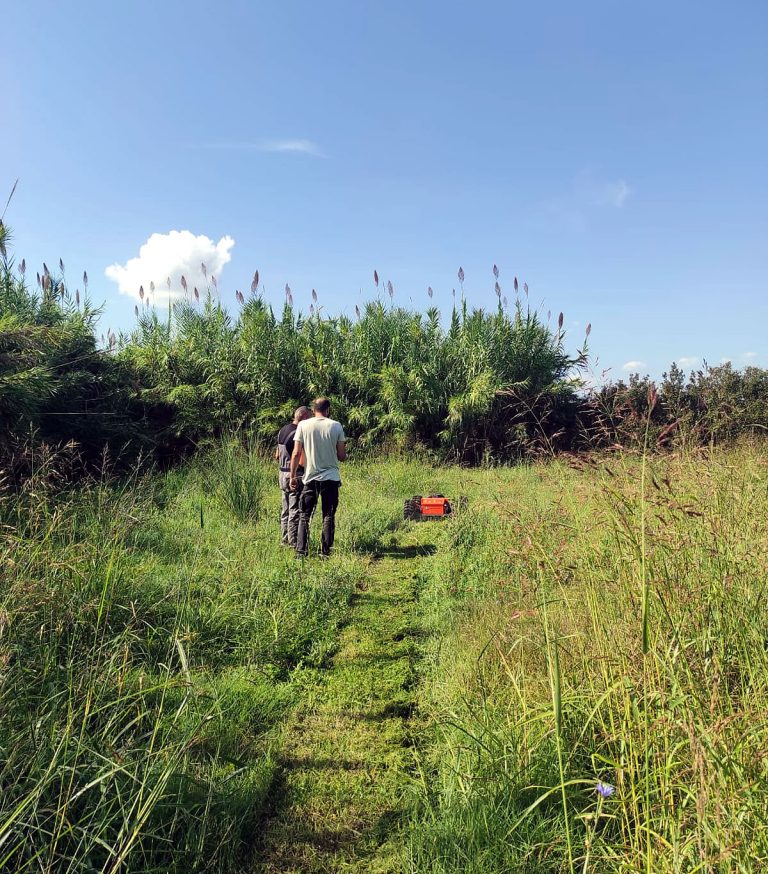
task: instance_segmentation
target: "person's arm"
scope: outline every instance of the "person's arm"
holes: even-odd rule
[[[275,460],[279,460],[279,446],[275,448],[274,457]]]
[[[303,444],[297,440],[294,440],[294,448],[291,456],[290,473],[290,488],[293,489],[296,485],[298,480],[297,476],[297,472],[303,452]]]
[[[337,459],[341,462],[345,461],[347,457],[346,446],[346,437],[341,425],[337,424],[336,428],[337,434],[337,438],[336,449]]]

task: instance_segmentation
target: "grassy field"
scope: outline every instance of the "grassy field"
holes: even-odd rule
[[[766,781],[768,742],[768,623],[764,603],[768,574],[768,460],[760,450],[745,450],[649,461],[624,457],[598,462],[561,463],[499,474],[483,472],[487,496],[442,534],[422,604],[437,633],[422,692],[424,713],[432,717],[433,733],[425,754],[420,826],[411,840],[412,870],[445,872],[560,871],[762,871],[768,857],[768,792]]]
[[[386,459],[346,466],[335,556],[330,562],[299,563],[277,543],[278,493],[270,465],[231,443],[173,472],[114,484],[107,476],[64,496],[56,488],[55,466],[44,461],[24,494],[0,500],[0,870],[48,872],[124,871],[317,872],[758,872],[768,862],[768,621],[763,603],[768,574],[768,460],[759,447],[649,459],[626,455],[506,468],[465,469]],[[435,491],[469,497],[468,510],[441,524],[402,523],[402,499]]]

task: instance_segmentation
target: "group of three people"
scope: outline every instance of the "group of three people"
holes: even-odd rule
[[[282,543],[295,549],[297,557],[308,556],[310,523],[315,508],[320,501],[322,520],[320,554],[324,557],[330,556],[335,534],[335,515],[338,505],[341,482],[339,463],[346,459],[346,438],[341,424],[330,417],[330,400],[320,396],[313,403],[313,414],[305,405],[297,408],[292,422],[282,427],[278,433],[275,457],[279,463],[279,480],[282,493],[281,530]]]

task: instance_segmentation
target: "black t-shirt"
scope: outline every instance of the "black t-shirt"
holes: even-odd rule
[[[283,426],[278,433],[277,441],[279,445],[284,445],[289,455],[292,454],[294,446],[294,436],[298,425],[290,423]]]
[[[290,471],[290,462],[294,447],[294,437],[297,427],[296,423],[289,423],[282,427],[279,432],[277,438],[280,470],[284,472]],[[298,467],[297,472],[300,476],[303,472],[303,467]]]

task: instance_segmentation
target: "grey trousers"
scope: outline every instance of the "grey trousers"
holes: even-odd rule
[[[300,515],[300,500],[303,484],[301,479],[298,480],[297,488],[294,492],[289,489],[290,473],[281,471],[279,475],[279,482],[282,495],[282,499],[280,523],[282,543],[290,545],[292,548],[296,548]]]

